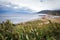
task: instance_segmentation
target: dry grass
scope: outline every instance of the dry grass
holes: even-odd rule
[[[42,17],[41,21],[46,22],[48,22],[49,19],[52,23],[53,22],[60,23],[60,18],[51,18],[47,16],[43,18]]]
[[[60,23],[60,18],[51,18],[50,20],[53,22]]]

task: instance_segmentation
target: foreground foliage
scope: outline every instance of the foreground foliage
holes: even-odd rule
[[[8,20],[5,22],[0,23],[0,40],[18,40],[19,37],[17,32],[16,32],[14,28],[15,28],[15,25],[13,24]]]
[[[48,24],[44,24],[42,21],[38,20],[37,21],[25,22],[27,23],[14,24],[9,21],[1,23],[0,26],[0,40],[60,40],[60,23],[52,23],[50,20]]]

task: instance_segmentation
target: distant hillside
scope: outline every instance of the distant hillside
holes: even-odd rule
[[[60,10],[43,10],[39,12],[38,11],[38,15],[39,13],[48,14],[55,15],[59,15],[60,17]]]

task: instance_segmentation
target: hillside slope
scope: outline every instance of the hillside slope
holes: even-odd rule
[[[60,17],[60,10],[43,10],[39,12],[38,11],[38,15],[39,13],[46,14],[57,15],[59,15]]]

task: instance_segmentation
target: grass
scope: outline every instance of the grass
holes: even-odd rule
[[[43,21],[40,20],[35,20],[35,21],[26,22],[26,23],[14,24],[8,21],[0,24],[0,27],[3,27],[0,29],[0,33],[1,35],[0,35],[0,38],[1,40],[60,40],[60,23],[54,23],[50,21],[50,20],[48,21],[49,23],[45,24]],[[4,30],[4,31],[1,32],[1,29],[6,29],[8,27],[8,29],[7,30],[12,30],[12,32],[7,32],[7,31]],[[5,33],[5,35],[2,35],[3,34]],[[4,37],[2,38],[2,36]],[[1,25],[4,25],[4,26]],[[4,36],[7,35],[7,36]],[[6,31],[4,32],[4,31]],[[7,34],[6,33],[7,32]],[[10,36],[10,35],[12,35]],[[11,29],[10,28],[11,28]],[[9,35],[8,34],[9,34]],[[6,37],[7,37],[7,38]],[[9,38],[10,37],[10,38]],[[3,38],[4,38],[4,39]]]
[[[60,40],[59,36],[60,38],[60,24],[58,23],[52,23],[50,20],[48,24],[43,24],[45,23],[39,20],[36,21],[29,22],[23,23],[22,22],[19,26],[18,24],[17,30],[20,36],[20,40]],[[41,24],[42,24],[42,25],[41,26]]]

